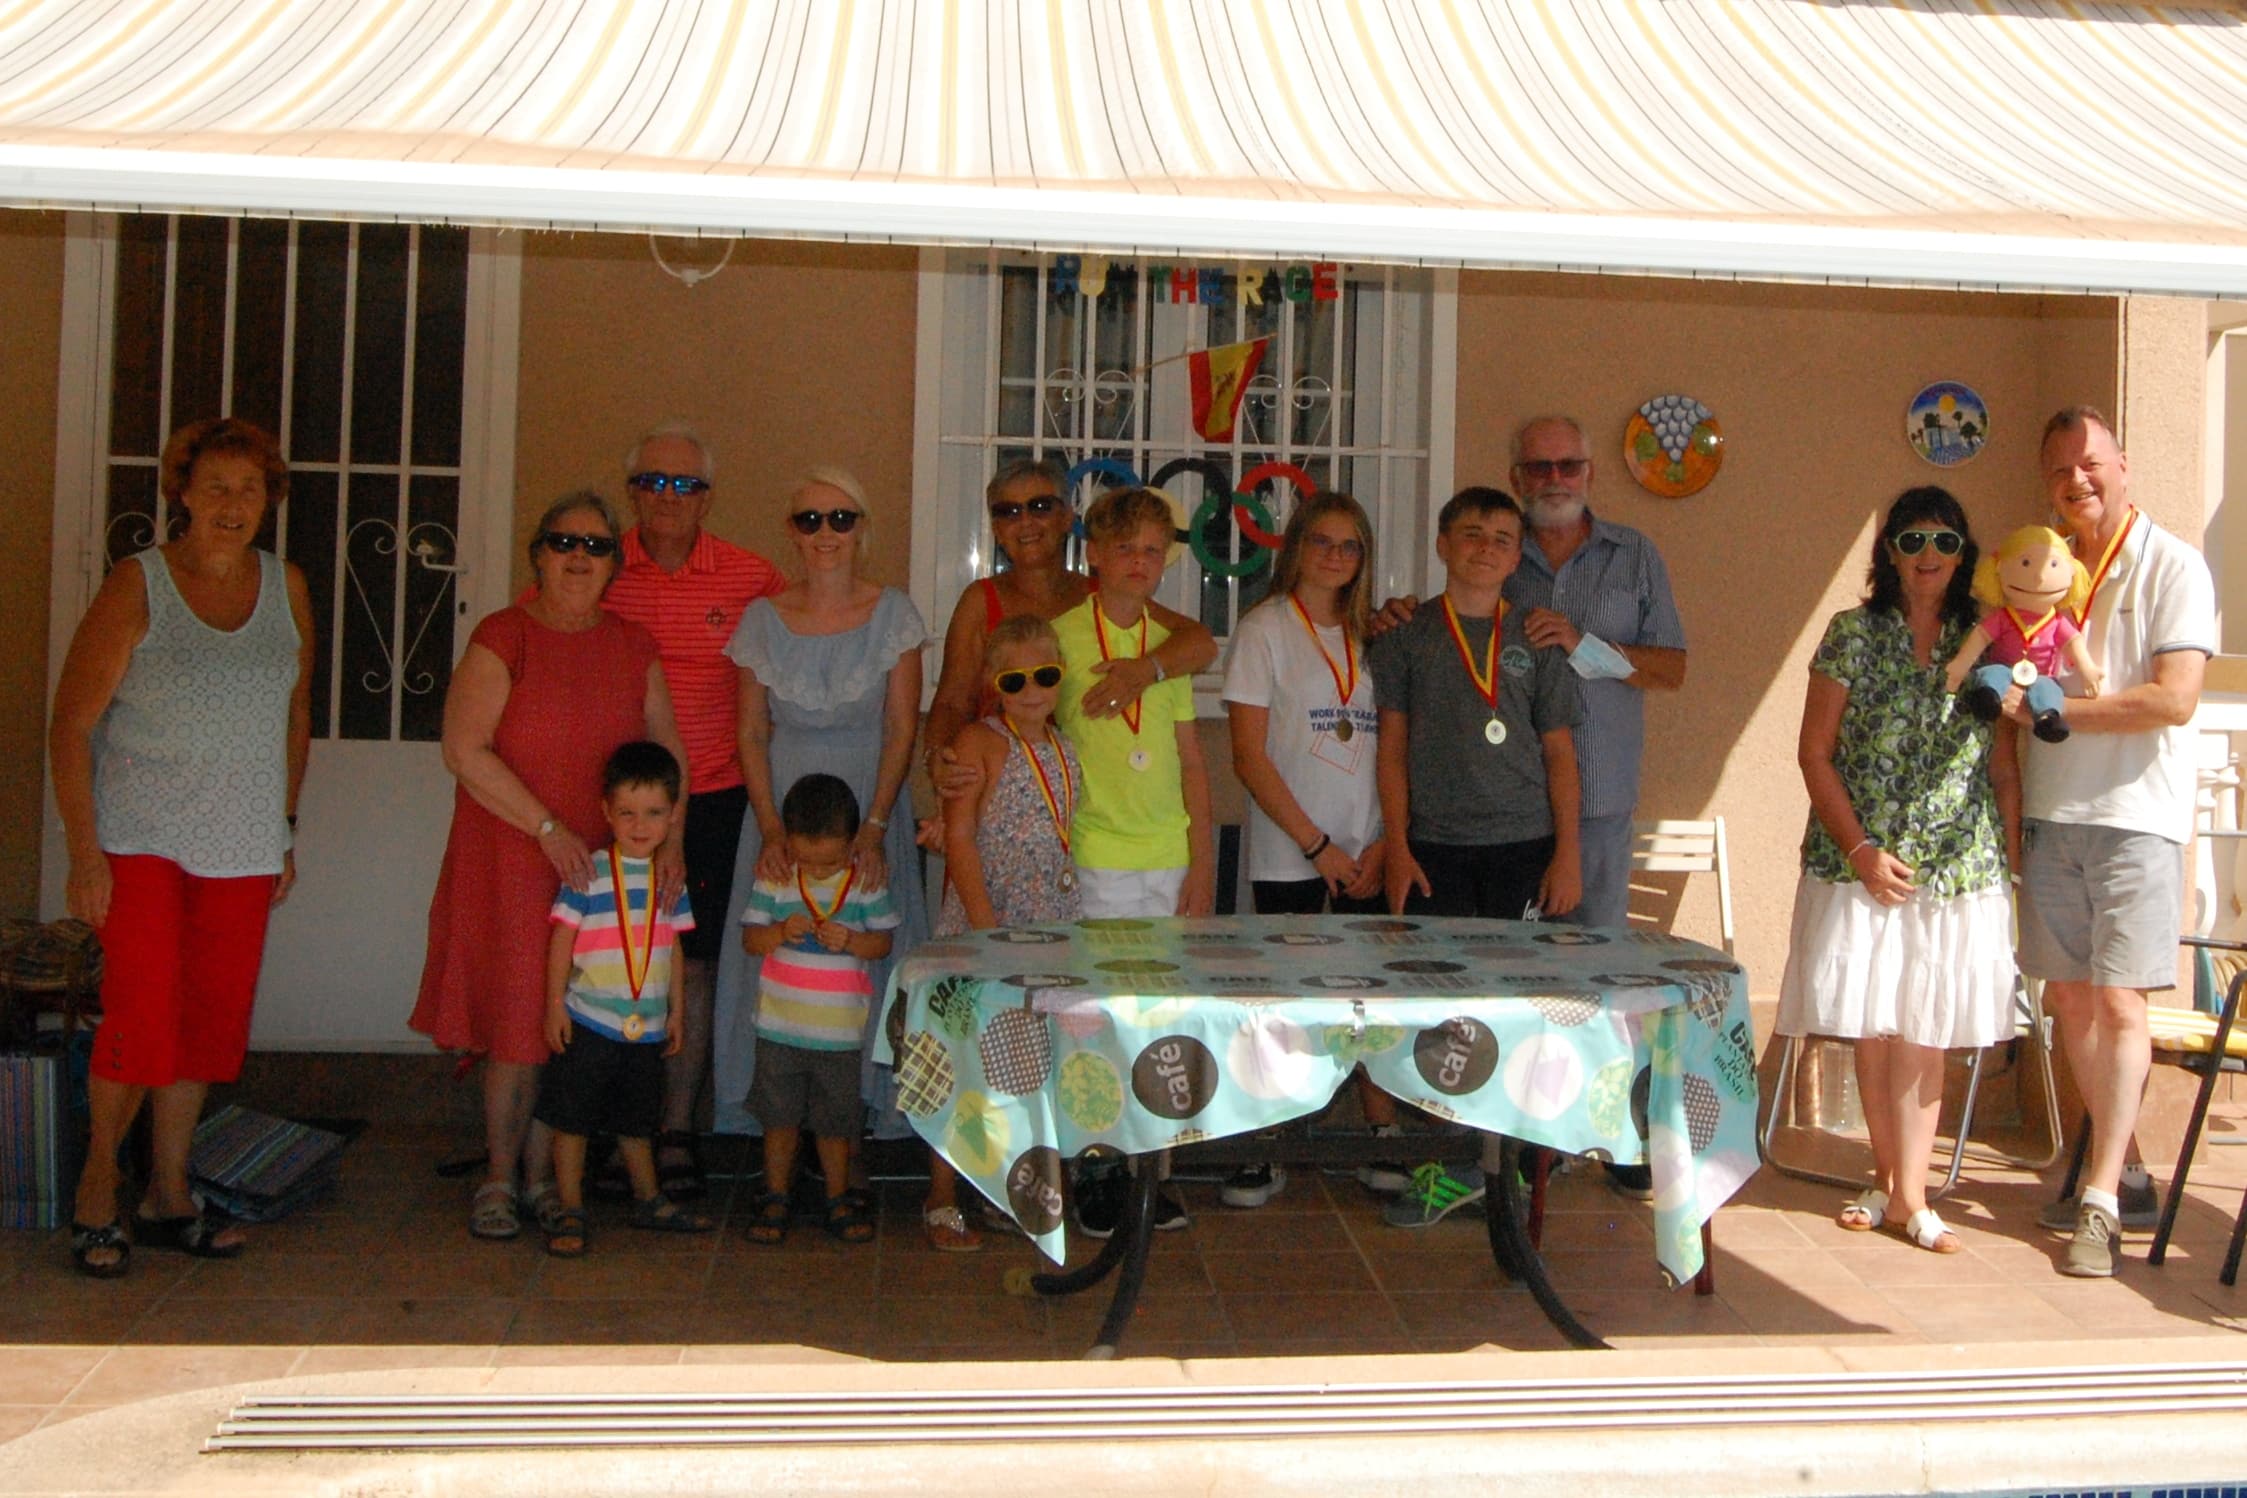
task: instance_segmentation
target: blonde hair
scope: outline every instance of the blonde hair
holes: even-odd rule
[[[1284,608],[1300,577],[1310,529],[1318,520],[1338,514],[1350,519],[1361,549],[1360,567],[1351,582],[1342,589],[1338,601],[1344,629],[1351,640],[1364,644],[1369,632],[1375,542],[1369,519],[1361,505],[1349,494],[1322,490],[1298,503],[1284,530],[1270,587],[1259,607],[1269,605]]]
[[[1041,642],[1050,649],[1054,660],[1060,660],[1061,648],[1057,633],[1048,621],[1034,614],[1023,613],[1007,617],[990,630],[986,640],[982,663],[985,673],[995,671],[999,654],[1009,647]]]
[[[1981,602],[1992,607],[2005,607],[2006,601],[2000,577],[2001,564],[2035,548],[2056,549],[2068,555],[2072,574],[2069,591],[2061,606],[2070,611],[2079,611],[2090,597],[2091,583],[2087,569],[2070,551],[2066,539],[2050,528],[2038,524],[2017,528],[2000,543],[1993,554],[1982,559],[1974,569],[1972,595]]]
[[[1147,487],[1133,487],[1106,491],[1095,501],[1085,515],[1085,529],[1089,540],[1106,543],[1133,536],[1148,525],[1159,525],[1168,540],[1175,540],[1177,523],[1173,507],[1162,491]]]
[[[810,487],[821,486],[833,488],[850,499],[863,516],[871,518],[869,505],[862,485],[849,471],[837,465],[816,465],[806,472],[794,487],[791,497],[791,503],[799,502]]]

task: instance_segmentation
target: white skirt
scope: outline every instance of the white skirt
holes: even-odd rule
[[[1896,908],[1878,904],[1859,882],[1835,884],[1805,876],[1798,882],[1790,942],[1778,1007],[1777,1033],[1855,1038],[1897,1037],[1914,1044],[1941,1048],[1984,1047],[2014,1035],[2014,962],[2009,895],[2003,886],[1942,901],[1916,895]]]

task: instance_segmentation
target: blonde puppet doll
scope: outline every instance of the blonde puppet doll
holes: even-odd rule
[[[1995,719],[2005,690],[2015,684],[2025,687],[2033,731],[2040,740],[2056,743],[2069,737],[2062,689],[2055,677],[2063,655],[2085,687],[2085,696],[2098,696],[2103,680],[2075,616],[2089,596],[2090,579],[2062,536],[2046,527],[2032,525],[2015,530],[1975,569],[1973,596],[1993,609],[1962,642],[1947,671],[1947,686],[1954,692],[1973,675],[1964,703],[1980,719]],[[1987,646],[1987,663],[1973,666]]]

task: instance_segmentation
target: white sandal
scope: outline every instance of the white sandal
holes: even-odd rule
[[[1877,1189],[1867,1189],[1843,1208],[1837,1218],[1837,1224],[1845,1230],[1856,1232],[1870,1231],[1883,1222],[1889,1198],[1886,1193]]]
[[[1921,1249],[1938,1254],[1953,1254],[1961,1251],[1963,1245],[1957,1234],[1948,1228],[1933,1208],[1921,1208],[1900,1224],[1883,1221],[1884,1229],[1897,1235]]]

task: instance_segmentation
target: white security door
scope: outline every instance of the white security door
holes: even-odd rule
[[[176,519],[159,496],[157,459],[169,431],[204,416],[239,415],[277,434],[291,466],[291,491],[261,541],[304,570],[318,634],[312,690],[314,743],[299,812],[297,888],[272,925],[252,1037],[258,1048],[366,1050],[424,1046],[405,1027],[422,961],[427,914],[454,791],[437,745],[449,674],[475,618],[506,601],[511,529],[516,258],[488,235],[450,227],[131,215],[75,220],[69,248],[50,674],[107,567],[171,534]],[[59,914],[66,861],[50,799],[44,872],[47,913]]]

